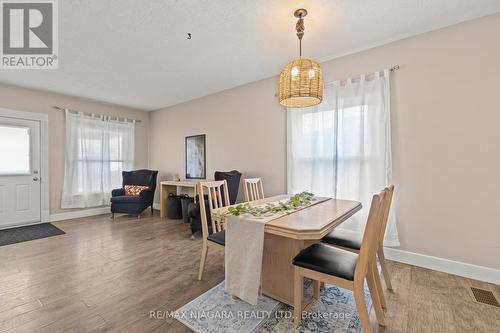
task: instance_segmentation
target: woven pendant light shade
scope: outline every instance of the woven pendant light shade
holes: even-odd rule
[[[279,100],[281,105],[291,108],[299,108],[311,106],[319,104],[322,100],[323,90],[323,81],[321,69],[318,63],[309,59],[297,59],[287,64],[281,73],[279,87]]]

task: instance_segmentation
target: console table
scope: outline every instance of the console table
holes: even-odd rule
[[[169,193],[178,194],[178,190],[185,188],[193,189],[193,195],[196,201],[197,185],[200,180],[182,180],[180,181],[164,181],[160,182],[160,217],[162,218],[166,217],[167,213],[167,201]]]

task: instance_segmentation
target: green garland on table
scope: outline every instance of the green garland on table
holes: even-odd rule
[[[257,217],[261,217],[267,214],[272,214],[294,210],[303,207],[310,205],[314,200],[314,194],[307,192],[303,192],[294,195],[290,199],[285,202],[281,202],[276,204],[269,203],[263,207],[252,207],[249,203],[245,203],[234,206],[228,208],[228,215],[232,215],[237,216],[244,214],[248,214]]]

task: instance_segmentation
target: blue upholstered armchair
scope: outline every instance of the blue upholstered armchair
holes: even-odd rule
[[[122,171],[122,180],[123,188],[112,190],[111,209],[112,217],[114,217],[114,213],[123,213],[133,215],[139,218],[142,211],[151,206],[151,210],[153,213],[153,200],[156,187],[157,177],[158,171],[148,170],[142,169],[144,170],[128,171]],[[147,186],[148,189],[143,190],[137,195],[125,195],[125,185],[132,185]]]

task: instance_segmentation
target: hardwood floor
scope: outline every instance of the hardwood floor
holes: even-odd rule
[[[150,311],[173,311],[222,281],[224,277],[223,252],[209,251],[203,281],[196,280],[201,250],[201,239],[191,240],[189,226],[181,221],[161,220],[155,211],[155,217],[146,212],[140,220],[119,215],[113,222],[108,215],[53,223],[67,233],[64,235],[0,247],[0,332],[191,332],[188,328],[173,319],[150,319]],[[494,332],[500,330],[500,309],[472,302],[468,289],[470,285],[492,289],[500,299],[500,287],[464,278],[389,261],[395,293],[386,292],[388,305],[387,320],[388,326],[378,332]],[[371,311],[372,323],[376,319]]]

